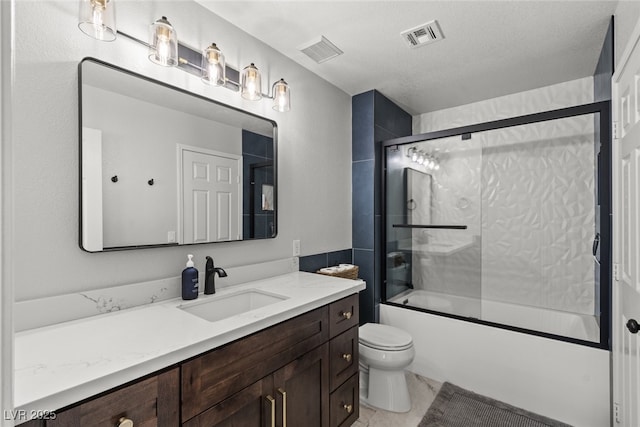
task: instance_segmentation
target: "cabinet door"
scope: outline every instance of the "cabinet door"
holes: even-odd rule
[[[274,373],[274,380],[275,396],[277,401],[276,426],[281,427],[294,427],[298,426],[311,427],[329,427],[329,348],[327,342],[295,360]]]
[[[182,424],[182,427],[275,427],[276,413],[276,401],[273,395],[273,376],[268,376],[226,399],[197,416]]]
[[[330,367],[331,373],[330,386],[332,392],[358,371],[359,367],[359,355],[358,326],[353,327],[330,341]]]
[[[107,427],[118,426],[122,418],[133,421],[134,426],[155,427],[176,427],[179,422],[179,368],[171,370],[137,382],[83,403],[57,414],[55,419],[46,421],[46,427]]]

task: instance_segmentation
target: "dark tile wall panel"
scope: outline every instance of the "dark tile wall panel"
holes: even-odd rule
[[[361,323],[378,321],[378,304],[381,299],[382,287],[382,265],[384,248],[382,244],[382,203],[381,184],[382,168],[380,142],[391,138],[412,135],[412,117],[394,103],[379,92],[374,90],[357,95],[352,98],[352,218],[353,263],[360,266],[360,275],[367,283],[367,289],[360,293],[361,313]]]
[[[327,253],[320,254],[305,256],[299,258],[299,270],[307,272],[315,272],[321,268],[327,267]]]
[[[354,263],[359,266],[359,275],[366,283],[366,289],[360,292],[359,296],[360,308],[360,324],[375,322],[377,317],[374,310],[375,304],[374,275],[374,250],[366,250],[354,249],[353,253]]]
[[[375,91],[374,100],[375,107],[374,110],[374,124],[386,130],[391,133],[396,137],[407,136],[411,134],[412,130],[412,116],[399,107],[392,101],[377,91]]]
[[[343,264],[353,264],[353,252],[351,248],[342,250],[299,257],[299,271],[314,272],[321,268]]]
[[[352,249],[343,249],[345,250],[330,252],[328,253],[327,266],[333,266],[341,264],[353,264],[353,253]]]
[[[254,195],[254,205],[256,209],[253,222],[254,232],[252,237],[250,231],[251,224],[250,209],[250,192],[251,184],[249,180],[251,165],[263,164],[267,162],[273,161],[273,139],[265,136],[254,133],[243,129],[242,135],[243,173],[243,236],[246,238],[264,238],[274,236],[275,219],[273,211],[265,211],[261,209],[261,199],[262,195],[261,190],[263,184],[273,185],[274,181],[273,174],[273,168],[268,166],[255,169],[255,173],[256,191]]]
[[[612,93],[611,80],[614,70],[614,19],[612,16],[605,38],[594,74],[594,101],[596,102],[610,100],[612,99]]]
[[[375,179],[374,168],[374,160],[352,162],[352,244],[354,248],[374,250],[374,214],[373,210],[374,200],[374,183]]]
[[[352,100],[352,161],[370,160],[374,159],[374,92],[370,91],[353,97]]]

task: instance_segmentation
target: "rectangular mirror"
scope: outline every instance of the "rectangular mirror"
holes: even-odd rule
[[[277,127],[274,121],[237,109],[92,58],[85,58],[79,65],[80,122],[80,247],[89,252],[267,238],[275,237],[277,230],[277,170],[276,159]]]

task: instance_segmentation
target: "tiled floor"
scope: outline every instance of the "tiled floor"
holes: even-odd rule
[[[351,427],[416,427],[424,416],[428,408],[433,401],[442,384],[407,371],[406,374],[409,391],[412,401],[412,407],[410,411],[406,413],[395,413],[369,407],[361,403],[360,408],[360,417]]]

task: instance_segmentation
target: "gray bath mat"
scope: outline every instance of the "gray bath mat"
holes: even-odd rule
[[[571,427],[571,426],[524,410],[469,391],[449,383],[445,382],[418,427]]]

